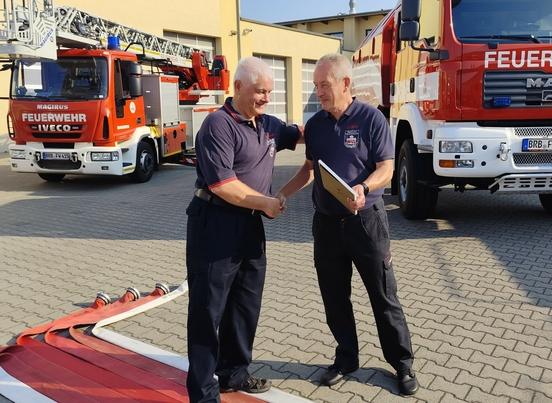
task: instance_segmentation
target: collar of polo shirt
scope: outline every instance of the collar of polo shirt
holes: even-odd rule
[[[342,116],[349,116],[353,113],[356,108],[359,101],[356,100],[356,97],[353,97],[351,102],[343,113]],[[326,115],[327,118],[330,118],[335,120],[334,116],[328,111],[324,111]]]
[[[235,106],[235,104],[232,97],[228,97],[225,102],[223,107],[232,117],[235,120],[239,123],[251,123],[256,129],[257,125],[257,120],[262,120],[262,116],[257,116],[251,119],[248,119],[241,115]]]

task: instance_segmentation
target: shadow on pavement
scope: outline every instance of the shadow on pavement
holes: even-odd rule
[[[320,384],[319,380],[327,365],[309,364],[277,361],[257,360],[251,364],[250,370],[257,377],[263,377],[274,380],[289,379],[306,380],[314,385],[324,388],[328,387]],[[356,371],[343,377],[343,381],[331,387],[333,389],[337,389],[345,382],[355,382],[378,387],[385,389],[394,394],[399,395],[399,392],[395,376],[393,373],[385,369],[376,367],[361,367]]]

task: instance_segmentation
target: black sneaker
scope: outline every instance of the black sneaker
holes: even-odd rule
[[[357,370],[358,366],[353,368],[343,369],[336,365],[337,364],[332,364],[327,368],[326,372],[324,372],[320,378],[320,384],[327,386],[332,386],[338,383],[342,380],[344,375],[351,373]]]
[[[239,391],[243,391],[249,393],[262,393],[268,391],[271,387],[271,381],[267,379],[262,378],[258,378],[251,376],[247,377],[242,384],[235,386],[221,386],[220,391],[223,393]]]
[[[397,375],[397,379],[399,388],[401,394],[406,395],[414,395],[417,391],[419,387],[418,380],[417,382],[416,376],[413,370],[409,369],[398,371]]]

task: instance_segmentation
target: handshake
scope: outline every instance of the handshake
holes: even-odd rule
[[[267,198],[266,206],[263,211],[267,217],[271,219],[275,218],[281,214],[286,209],[286,205],[287,199],[283,194],[279,193],[274,197]]]

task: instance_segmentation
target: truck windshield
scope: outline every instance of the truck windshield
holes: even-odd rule
[[[503,43],[552,43],[552,2],[540,0],[452,0],[452,7],[453,25],[456,36],[461,42],[478,43],[494,42]]]
[[[63,58],[56,60],[20,60],[15,63],[12,75],[12,85],[11,95],[12,99],[61,100],[75,100],[104,99],[107,95],[108,82],[107,61],[103,58],[89,58]]]

